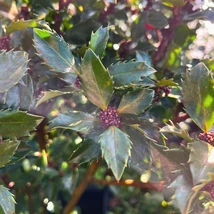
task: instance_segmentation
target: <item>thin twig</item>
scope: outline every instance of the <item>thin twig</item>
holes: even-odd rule
[[[63,214],[70,214],[70,213],[74,208],[84,191],[87,187],[93,176],[97,169],[100,162],[100,160],[98,161],[94,161],[89,167],[81,183],[77,186],[72,195],[72,197],[71,199],[66,206],[63,212]]]

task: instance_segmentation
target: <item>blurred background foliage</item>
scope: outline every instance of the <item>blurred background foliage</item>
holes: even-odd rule
[[[0,1],[1,34],[0,43],[5,36],[5,26],[21,19],[27,20],[36,19],[45,26],[45,22],[60,35],[64,37],[76,59],[83,57],[91,36],[91,31],[95,32],[100,26],[110,26],[110,38],[102,57],[102,61],[106,67],[121,60],[126,61],[136,58],[143,61],[155,68],[158,72],[152,76],[153,81],[145,83],[154,86],[165,78],[174,80],[159,84],[171,87],[170,92],[157,89],[157,100],[150,110],[150,117],[155,119],[147,127],[149,132],[154,139],[161,139],[171,148],[181,143],[181,138],[168,136],[168,141],[161,137],[159,133],[153,130],[153,126],[162,127],[170,118],[174,123],[178,123],[193,136],[200,130],[185,115],[176,83],[180,85],[181,79],[187,70],[202,61],[209,69],[214,70],[214,29],[214,5],[213,1],[175,0],[171,1],[163,0],[54,0],[22,0],[10,1]],[[74,160],[85,162],[90,158],[86,156],[76,156],[73,161],[67,162],[72,153],[78,148],[83,139],[75,131],[58,129],[48,130],[48,121],[60,113],[64,113],[71,109],[92,112],[95,108],[86,101],[84,97],[78,93],[68,94],[58,98],[51,99],[36,107],[36,103],[42,96],[44,91],[55,90],[65,87],[68,82],[72,82],[74,77],[52,72],[48,66],[41,63],[41,59],[36,55],[33,43],[32,28],[27,28],[14,31],[7,36],[10,42],[7,49],[23,50],[27,52],[31,59],[29,63],[29,70],[24,83],[20,83],[6,93],[1,93],[1,109],[9,108],[27,110],[31,113],[41,115],[46,118],[29,137],[23,137],[19,146],[9,165],[0,169],[1,182],[15,195],[17,214],[49,213],[61,213],[66,204],[70,199],[75,188],[83,179],[90,163],[82,163],[79,167]],[[128,213],[158,213],[162,214],[179,213],[177,209],[173,207],[170,201],[171,193],[164,194],[153,186],[132,186],[125,183],[122,187],[116,184],[112,185],[103,185],[102,180],[109,180],[113,177],[111,172],[103,161],[96,172],[94,178],[74,210],[72,214],[85,213],[111,214]],[[167,177],[171,178],[170,171],[173,167],[165,160],[166,169],[161,170],[158,161],[151,167],[145,167],[146,161],[136,160],[135,165],[126,169],[122,180],[130,179],[145,182],[158,182],[161,191],[161,181]],[[145,155],[145,148],[138,147],[141,152]],[[26,92],[29,96],[26,99]],[[90,210],[92,206],[95,210]]]

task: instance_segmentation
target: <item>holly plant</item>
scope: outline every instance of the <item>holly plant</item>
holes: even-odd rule
[[[108,0],[72,1],[45,1],[0,1],[0,183],[0,214],[27,213],[71,213],[89,183],[116,186],[110,189],[114,196],[109,208],[118,213],[155,213],[161,210],[167,214],[169,205],[177,213],[214,213],[214,106],[213,53],[206,43],[212,40],[209,27],[206,42],[202,42],[206,27],[213,23],[213,4],[206,5],[197,1],[180,0],[142,1],[112,1]],[[115,199],[120,186],[125,186],[130,199],[127,207],[127,202]],[[153,190],[157,190],[160,206],[156,211],[152,205]],[[204,57],[195,56],[202,51]],[[135,191],[127,186],[137,187]],[[143,202],[148,201],[148,207]]]

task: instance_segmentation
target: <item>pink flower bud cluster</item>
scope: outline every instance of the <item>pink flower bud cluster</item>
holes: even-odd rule
[[[103,128],[107,128],[111,126],[113,126],[120,127],[121,123],[121,119],[120,119],[116,108],[114,107],[108,107],[108,109],[104,111],[101,111],[99,114],[99,118],[101,125]]]
[[[204,133],[200,133],[198,136],[199,139],[208,143],[213,146],[214,146],[214,131],[212,131],[210,132]]]
[[[0,50],[5,50],[9,51],[10,49],[10,40],[8,36],[2,36],[0,39]]]
[[[214,198],[214,181],[211,181],[211,182],[205,185],[202,189],[204,191],[205,191],[209,192],[212,198]]]
[[[80,89],[81,87],[81,81],[79,77],[77,77],[75,83],[74,83],[76,87]]]

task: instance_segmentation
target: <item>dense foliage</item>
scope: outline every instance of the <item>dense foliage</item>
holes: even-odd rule
[[[210,1],[174,0],[120,0],[116,1],[106,0],[44,0],[24,0],[10,1],[0,1],[0,75],[0,174],[1,178],[0,193],[0,214],[23,213],[61,213],[68,214],[75,209],[78,214],[80,208],[88,207],[79,200],[85,189],[90,189],[90,185],[100,188],[105,185],[111,187],[103,190],[103,194],[110,191],[112,196],[108,196],[108,213],[214,213],[214,148],[214,83],[212,70],[214,69],[213,38],[214,4]],[[97,200],[92,193],[87,200],[91,197]],[[89,210],[85,213],[96,213]]]

